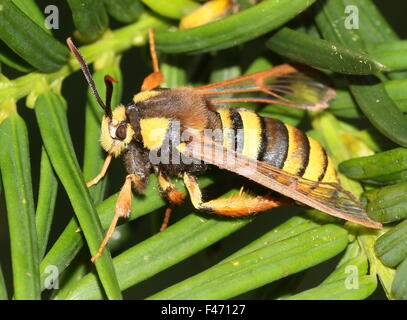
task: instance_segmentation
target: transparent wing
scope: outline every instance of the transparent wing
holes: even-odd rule
[[[187,156],[219,167],[239,174],[283,195],[331,215],[338,217],[372,228],[382,228],[381,224],[369,218],[359,202],[355,197],[336,183],[324,183],[308,180],[294,175],[270,165],[242,155],[226,148],[202,136],[195,136],[193,140],[186,145],[182,153]]]
[[[244,76],[195,88],[203,95],[207,97],[213,104],[220,104],[242,102],[251,102],[270,103],[284,105],[302,109],[313,110],[323,109],[328,107],[328,102],[333,99],[336,95],[334,90],[326,85],[318,81],[312,76],[299,71],[291,65],[284,64],[279,66],[249,75]]]

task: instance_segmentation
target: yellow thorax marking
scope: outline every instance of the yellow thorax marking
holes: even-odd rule
[[[159,94],[161,92],[157,91],[142,91],[134,96],[133,99],[134,103],[141,102],[146,100]]]
[[[143,139],[144,146],[149,149],[153,149],[160,148],[163,144],[170,121],[170,120],[166,118],[161,118],[156,117],[152,118],[142,119],[140,121],[141,134]]]

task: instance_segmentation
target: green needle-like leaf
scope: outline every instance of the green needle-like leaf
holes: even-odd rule
[[[7,289],[5,284],[3,272],[1,266],[0,267],[0,300],[7,300],[8,298]]]
[[[373,125],[384,135],[393,141],[403,146],[407,146],[407,119],[387,93],[383,84],[379,80],[372,76],[358,77],[349,77],[350,85],[350,89],[354,98],[363,112]],[[348,1],[342,0],[326,2],[317,15],[316,22],[322,33],[325,39],[336,42],[346,47],[352,48],[353,50],[366,51],[366,39],[360,34],[358,29],[346,29],[343,12]]]
[[[352,118],[354,119],[363,116],[363,115],[359,110],[356,103],[349,92],[346,90],[337,90],[337,95],[330,105],[329,110],[333,113],[339,117],[346,118]],[[393,80],[387,81],[383,83],[386,91],[390,98],[396,103],[398,107],[403,113],[407,113],[407,82],[406,78],[401,80]]]
[[[0,62],[5,64],[11,67],[12,68],[22,72],[28,72],[33,70],[34,69],[32,66],[19,56],[7,46],[4,42],[0,40]]]
[[[193,52],[205,52],[218,50],[232,47],[250,40],[277,28],[294,17],[316,1],[314,0],[266,0],[257,5],[238,13],[205,25],[190,29],[176,31],[158,32],[156,34],[157,50],[170,53]]]
[[[280,30],[276,33],[266,42],[266,46],[279,54],[295,61],[310,65],[317,68],[321,68],[331,70],[335,72],[347,74],[372,74],[385,68],[384,65],[374,60],[369,56],[328,41],[310,36],[304,33],[293,30],[285,27]]]
[[[168,23],[162,19],[147,13],[143,13],[140,18],[136,23],[126,26],[113,32],[107,37],[91,45],[88,45],[80,49],[87,63],[91,63],[105,55],[108,52],[121,52],[128,49],[132,46],[140,46],[145,44],[147,29],[151,27],[156,30],[161,28],[168,27]],[[48,74],[38,72],[34,72],[20,77],[10,81],[2,83],[0,94],[0,104],[7,99],[14,98],[16,101],[25,96],[37,90],[38,83],[44,82],[44,80],[48,83],[54,83],[60,81],[73,72],[80,69],[79,65],[73,56],[67,65],[55,72]]]
[[[238,258],[256,250],[277,242],[293,237],[303,232],[310,230],[319,226],[318,224],[310,219],[305,218],[297,216],[292,218],[280,225],[273,229],[273,232],[268,232],[254,241],[229,256],[225,259],[220,262],[219,264],[232,261]]]
[[[368,44],[373,43],[379,43],[389,41],[395,41],[399,39],[397,34],[392,28],[391,24],[388,19],[386,19],[373,0],[357,0],[357,4],[352,0],[348,0],[344,1],[344,5],[355,5],[358,7],[359,19],[359,25],[363,25],[364,27],[358,30],[365,40],[366,39]]]
[[[343,228],[333,225],[326,225],[303,232],[296,236],[269,244],[263,247],[214,266],[197,275],[164,290],[150,297],[150,299],[228,299],[271,282],[306,269],[330,258],[342,251],[348,243],[347,233]]]
[[[85,243],[82,234],[78,232],[79,226],[75,219],[72,219],[67,226],[64,231],[47,254],[41,263],[40,268],[41,278],[44,279],[48,276],[44,272],[48,265],[55,265],[62,272],[70,263]],[[131,215],[129,220],[133,220],[164,206],[168,203],[160,194],[157,188],[157,180],[155,176],[151,176],[149,184],[143,196],[133,197]],[[104,201],[97,206],[97,209],[102,226],[105,230],[110,224],[114,215],[114,210],[118,195],[117,193]],[[209,179],[201,179],[200,182],[201,187],[205,187],[213,182]],[[185,192],[185,188],[178,182],[176,185],[180,191]],[[119,220],[119,224],[124,222],[127,220]]]
[[[53,300],[64,300],[71,290],[76,284],[89,270],[89,263],[85,263],[88,261],[88,255],[87,250],[81,250],[80,254],[77,255],[74,261],[69,265],[69,269],[64,272],[59,280],[59,289],[53,291],[50,298]]]
[[[339,262],[336,268],[322,283],[323,284],[329,283],[344,279],[348,277],[351,273],[355,276],[363,276],[367,274],[368,270],[368,262],[367,257],[363,250],[357,241],[355,241],[349,244],[344,255]],[[356,271],[355,266],[357,269]]]
[[[298,235],[311,229],[319,227],[319,224],[309,219],[297,216],[292,218],[280,225],[274,228],[273,231],[267,233],[257,239],[231,255],[221,261],[221,263],[228,262],[255,251],[269,245]]]
[[[130,23],[136,21],[144,10],[144,6],[142,4],[140,0],[104,0],[108,13],[112,16],[117,20],[124,23]]]
[[[365,230],[362,232],[360,232],[357,239],[367,256],[369,261],[370,273],[372,275],[378,275],[384,291],[389,299],[392,299],[391,288],[392,284],[395,274],[395,270],[388,267],[382,264],[375,254],[374,249],[374,245],[378,237],[385,231],[381,230]]]
[[[397,270],[396,275],[395,275],[392,287],[392,292],[395,297],[402,300],[406,300],[407,298],[407,259],[406,259],[398,266]]]
[[[85,115],[85,144],[83,170],[84,178],[88,181],[95,177],[99,172],[102,167],[106,154],[103,152],[99,142],[101,120],[104,112],[97,102],[89,87],[87,97],[87,101]],[[93,78],[100,94],[102,97],[106,95],[105,89],[104,76],[109,75],[118,81],[115,83],[112,98],[112,107],[117,106],[120,102],[123,82],[119,65],[120,61],[120,57],[113,57],[104,61],[101,67],[99,62],[95,63],[95,67],[102,68],[93,74]],[[88,269],[88,263],[89,259],[82,254],[82,260],[78,255],[74,261],[74,265],[70,265],[69,268],[61,280],[63,283],[54,298],[57,299],[63,299],[68,293],[71,287],[85,274]],[[97,184],[88,189],[95,204],[98,204],[103,201],[105,193],[108,177],[106,176]]]
[[[26,72],[32,71],[34,68],[28,63],[7,46],[3,41],[0,41],[0,61],[19,71]],[[34,0],[12,0],[13,3],[32,20],[46,32],[51,34],[51,30],[47,29],[44,22],[44,17]]]
[[[45,31],[50,34],[51,34],[51,30],[47,28],[46,29],[44,16],[43,14],[37,5],[34,0],[11,0],[14,4],[32,20]]]
[[[376,44],[388,42],[399,41],[400,39],[396,32],[392,27],[393,23],[390,23],[390,19],[386,18],[373,0],[360,0],[357,4],[359,10],[360,24],[363,24],[364,27],[359,29],[360,34],[365,38],[370,40],[366,43],[367,47],[367,51],[371,45]],[[386,75],[391,79],[406,79],[407,74],[406,72],[393,72]]]
[[[27,130],[24,120],[16,113],[12,113],[9,117],[0,124],[0,143],[1,147],[0,158],[0,166],[6,201],[11,247],[11,255],[13,271],[14,299],[40,299],[39,257],[38,252],[37,235],[35,224],[34,203],[32,190],[31,171],[29,151],[29,144]]]
[[[341,163],[339,168],[342,173],[353,179],[374,181],[377,179],[381,178],[383,182],[385,181],[384,177],[393,175],[399,172],[406,171],[407,169],[407,148],[395,148],[390,150],[389,150],[369,156],[350,159]]]
[[[287,300],[359,300],[364,299],[370,296],[375,290],[377,286],[377,280],[376,276],[369,275],[358,278],[354,285],[353,284],[346,286],[346,282],[343,279],[336,281],[323,284],[315,288],[304,291],[300,293],[287,298]]]
[[[377,221],[385,223],[407,219],[407,197],[406,193],[407,189],[407,181],[402,183],[396,184],[368,191],[364,193],[365,198],[367,202],[367,211],[370,217]]]
[[[84,42],[91,42],[101,37],[103,33],[107,30],[108,24],[108,17],[104,3],[104,1],[100,0],[67,0],[68,3],[72,12],[73,20],[75,25],[78,30],[77,36]]]
[[[95,208],[85,184],[82,174],[76,159],[68,128],[63,98],[54,93],[48,92],[38,96],[36,103],[36,114],[42,138],[46,149],[52,164],[68,195],[92,255],[95,255],[103,238],[102,228]],[[102,255],[95,264],[100,279],[107,295],[111,299],[121,299],[121,293],[117,283],[116,275],[114,269],[110,256],[106,249]]]
[[[186,84],[187,78],[186,70],[183,64],[182,56],[178,55],[163,55],[160,59],[160,70],[164,75],[164,81],[161,87],[168,88],[175,88],[187,85]]]
[[[397,106],[393,100],[391,100],[382,83],[378,83],[376,79],[369,77],[363,77],[365,78],[355,79],[355,83],[350,86],[352,94],[363,112],[370,121],[383,135],[402,146],[407,147],[407,118]]]
[[[199,7],[199,4],[191,0],[173,0],[169,1],[165,0],[141,0],[143,3],[157,13],[166,17],[174,19],[179,19],[183,17],[195,9]]]
[[[130,287],[187,258],[246,225],[252,220],[250,219],[218,219],[212,216],[204,216],[191,214],[174,224],[169,226],[164,232],[161,232],[133,247],[114,258],[114,261],[120,285],[123,290]],[[97,278],[92,274],[88,274],[83,278],[71,292],[67,299],[99,299],[103,297],[97,282]]]
[[[43,72],[52,72],[61,68],[63,64],[67,62],[68,58],[68,49],[55,39],[46,31],[27,16],[10,0],[0,0],[0,39],[4,42],[21,57],[36,68]],[[31,36],[35,33],[35,37]]]
[[[377,239],[374,247],[375,253],[386,266],[395,267],[400,264],[403,260],[407,258],[407,219],[394,227]]]
[[[376,60],[379,61],[387,67],[387,69],[392,71],[405,70],[407,69],[407,41],[396,41],[394,42],[386,42],[367,46],[367,50],[370,56]]]
[[[38,200],[35,219],[36,219],[36,224],[38,239],[39,258],[42,259],[45,253],[47,246],[49,234],[53,219],[58,186],[58,182],[56,178],[48,156],[44,148],[43,147],[41,158],[40,181]]]
[[[366,276],[368,269],[368,261],[364,252],[360,247],[357,241],[355,241],[348,245],[347,250],[335,269],[319,286],[299,293],[291,296],[285,297],[282,299],[293,300],[315,300],[319,299],[328,300],[341,300],[345,299],[357,300],[367,298],[375,289],[377,285],[377,280],[375,276]]]

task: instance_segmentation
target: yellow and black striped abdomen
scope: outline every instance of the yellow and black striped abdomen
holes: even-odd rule
[[[244,155],[270,164],[285,171],[310,180],[324,182],[338,182],[336,173],[331,159],[327,156],[326,152],[317,141],[309,137],[300,130],[275,119],[261,117],[251,110],[232,108],[219,108],[217,112],[222,124],[223,138],[223,145],[237,151]]]

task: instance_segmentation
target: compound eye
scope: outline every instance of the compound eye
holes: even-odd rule
[[[116,130],[116,137],[121,140],[124,140],[126,138],[127,134],[127,125],[125,124],[121,124],[123,125],[118,126]]]

